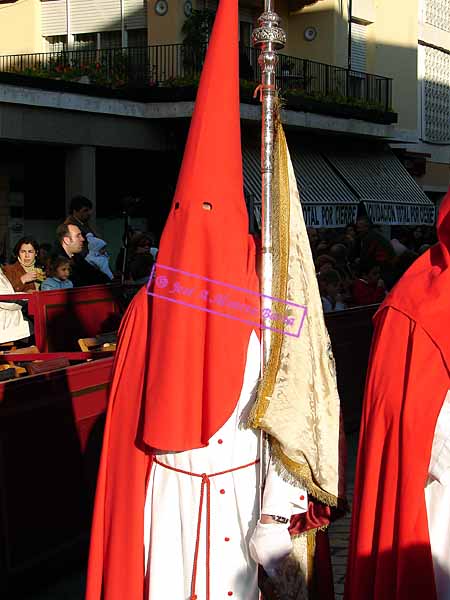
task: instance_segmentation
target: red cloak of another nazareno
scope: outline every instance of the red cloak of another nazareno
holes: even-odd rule
[[[359,446],[353,507],[351,539],[345,593],[347,600],[437,600],[424,494],[436,422],[450,383],[450,190],[443,202],[438,221],[439,243],[418,259],[398,283],[374,317],[375,330],[367,379]]]
[[[248,235],[248,217],[244,199],[240,131],[238,58],[238,0],[220,0],[203,70],[174,200],[161,240],[155,282],[161,282],[160,276],[169,280],[165,298],[153,297],[152,302],[143,288],[132,302],[121,324],[111,387],[92,527],[86,600],[144,600],[144,504],[152,450],[181,451],[203,447],[233,413],[241,391],[249,339],[255,324],[259,325],[259,300],[253,239]],[[208,298],[219,293],[254,311],[227,318],[209,312]],[[169,296],[177,287],[183,290],[193,289],[202,292],[201,301],[189,299],[194,308],[186,306],[184,292]]]

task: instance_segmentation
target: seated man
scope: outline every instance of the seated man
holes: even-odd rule
[[[30,336],[30,328],[29,324],[24,317],[22,313],[22,308],[18,303],[0,301],[0,343],[11,342],[27,338]],[[0,294],[14,294],[16,293],[3,271],[0,268]]]
[[[81,195],[76,195],[71,199],[68,217],[65,219],[64,224],[77,226],[80,230],[84,238],[83,247],[81,254],[84,256],[88,253],[87,234],[90,233],[97,237],[98,237],[97,233],[90,222],[93,210],[93,204],[89,199]]]
[[[71,280],[74,287],[84,286],[109,283],[110,279],[101,271],[86,261],[82,255],[83,245],[84,239],[80,229],[77,225],[63,223],[56,229],[58,243],[56,249],[56,254],[69,257],[71,260]]]

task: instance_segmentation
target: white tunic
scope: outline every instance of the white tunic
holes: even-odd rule
[[[448,391],[436,425],[429,468],[429,478],[425,490],[430,539],[437,593],[438,600],[450,600],[450,391]]]
[[[145,543],[147,562],[148,599],[153,600],[187,600],[191,595],[191,582],[197,532],[201,479],[169,470],[156,463],[150,476],[145,509]],[[217,600],[231,597],[236,600],[258,600],[257,565],[249,558],[247,542],[256,524],[258,516],[258,504],[259,464],[211,478],[210,591],[210,600]],[[232,416],[210,441],[208,447],[184,452],[157,455],[157,459],[171,466],[190,472],[211,474],[256,461],[258,450],[258,437],[255,431],[241,427],[254,400],[253,394],[260,372],[260,346],[256,334],[252,333],[249,344],[243,386],[238,404]],[[199,600],[206,600],[206,503],[204,500],[195,592]]]
[[[26,338],[30,335],[30,331],[28,323],[23,316],[22,311],[22,307],[18,304],[11,302],[0,302],[0,343],[15,341],[21,339]],[[10,294],[12,295],[16,293],[3,271],[0,268],[0,294],[5,295]]]
[[[170,470],[156,463],[152,468],[147,491],[144,519],[144,540],[146,564],[147,599],[152,600],[190,600],[202,482],[201,478]],[[258,600],[257,566],[249,556],[248,543],[256,525],[259,513],[259,464],[210,478],[210,600],[230,598],[237,600]],[[211,439],[207,447],[190,451],[157,455],[156,460],[166,465],[192,473],[210,475],[255,462],[258,456],[258,433],[243,427],[255,399],[256,386],[260,372],[260,343],[254,331],[250,338],[243,384],[237,407],[226,423]],[[307,510],[307,492],[282,480],[270,465],[264,497],[264,512],[288,517]],[[202,507],[195,593],[198,600],[206,600],[206,542],[207,504],[204,496]]]

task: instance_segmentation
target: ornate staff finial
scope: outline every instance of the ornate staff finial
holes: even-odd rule
[[[259,27],[253,30],[252,37],[252,45],[257,48],[263,48],[267,43],[272,43],[274,49],[278,51],[283,48],[286,42],[286,35],[283,29],[279,25],[281,20],[277,14],[272,9],[271,2],[266,2],[265,10],[258,19]]]

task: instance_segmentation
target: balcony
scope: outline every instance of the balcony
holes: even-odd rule
[[[7,78],[15,76],[41,78],[39,86],[43,85],[42,79],[59,81],[57,86],[52,85],[51,89],[71,89],[79,93],[107,95],[144,101],[144,102],[194,100],[207,47],[193,47],[180,44],[94,50],[78,50],[57,52],[0,56],[0,81],[2,72],[11,74]],[[285,108],[346,118],[353,118],[386,124],[396,122],[397,116],[392,110],[392,79],[300,58],[280,54],[276,69],[276,79]],[[254,103],[253,91],[260,80],[260,71],[258,63],[258,53],[254,48],[240,47],[240,62],[241,102]]]

